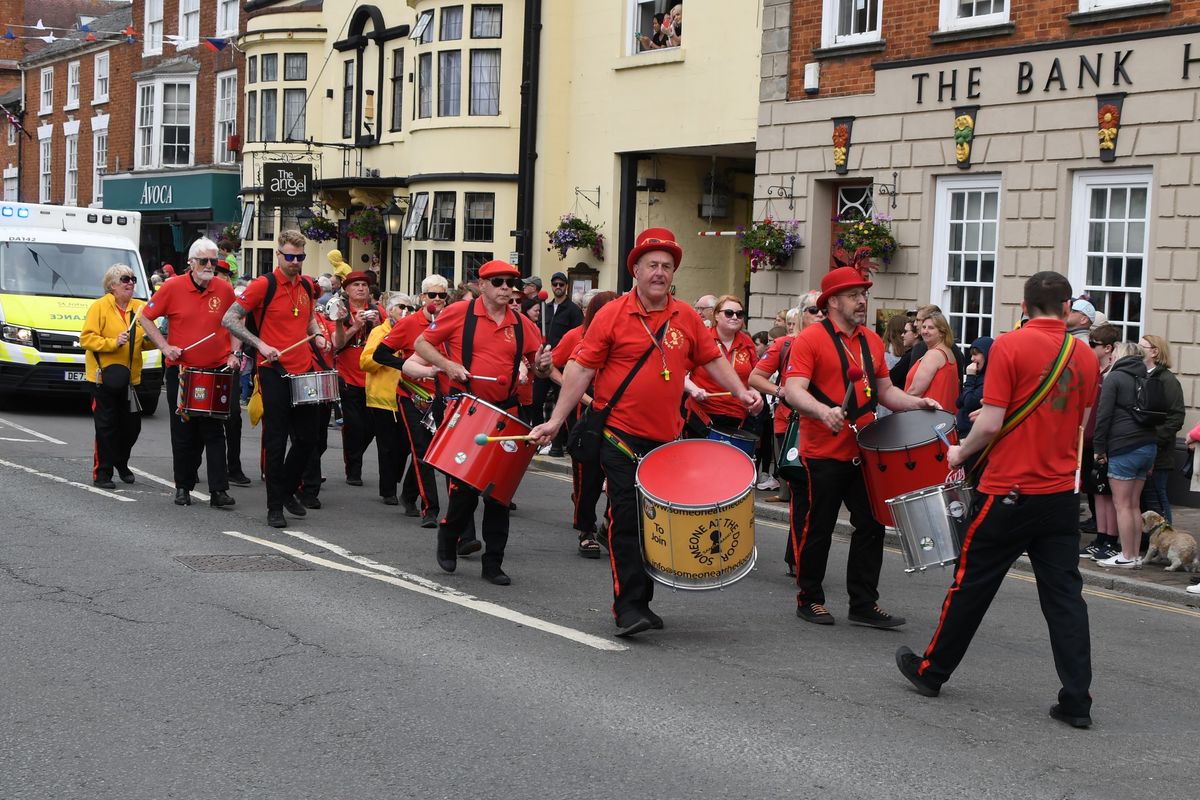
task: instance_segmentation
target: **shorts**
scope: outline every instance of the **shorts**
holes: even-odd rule
[[[1146,480],[1153,466],[1157,452],[1157,445],[1152,440],[1132,450],[1116,455],[1110,456],[1107,464],[1109,480]]]

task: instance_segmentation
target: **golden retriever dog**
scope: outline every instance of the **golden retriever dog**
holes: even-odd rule
[[[1158,513],[1153,511],[1147,511],[1142,514],[1143,522],[1143,533],[1149,534],[1149,548],[1142,563],[1167,563],[1165,571],[1178,571],[1182,569],[1191,572],[1197,571],[1200,567],[1197,563],[1197,542],[1193,536],[1185,532],[1177,530]]]

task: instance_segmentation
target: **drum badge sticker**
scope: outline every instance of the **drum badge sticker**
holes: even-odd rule
[[[196,386],[193,391],[193,399],[197,401],[204,401],[207,397],[207,387],[201,386]]]
[[[793,461],[797,460],[798,456],[798,448],[793,447],[788,450],[787,454],[787,458],[789,461]]]
[[[652,520],[656,517],[656,509],[654,504],[648,500],[643,502],[644,515],[647,519]]]
[[[925,551],[932,551],[936,546],[933,538],[929,537],[922,537],[918,543],[921,549]]]
[[[962,519],[966,514],[966,507],[964,503],[958,500],[951,501],[947,508],[948,514],[955,519]]]
[[[500,443],[500,445],[502,450],[509,453],[515,453],[518,448],[516,442],[512,441],[504,441]]]
[[[455,463],[461,465],[467,460],[467,456],[465,452],[459,451],[454,457]]]

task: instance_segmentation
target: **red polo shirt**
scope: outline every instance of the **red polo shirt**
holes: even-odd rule
[[[777,372],[782,372],[786,365],[781,364],[782,347],[786,343],[794,340],[794,337],[782,336],[773,340],[755,368],[769,377]],[[775,434],[780,435],[785,434],[791,409],[780,400],[775,405],[773,416],[773,430]]]
[[[257,321],[261,320],[258,336],[267,344],[281,351],[308,336],[308,325],[313,313],[313,303],[306,284],[299,276],[290,282],[277,267],[273,273],[276,283],[276,291],[264,316],[261,308],[267,289],[267,276],[261,276],[250,283],[237,301]],[[312,349],[308,342],[290,350],[282,355],[279,363],[288,372],[294,374],[315,371]],[[267,363],[260,353],[256,362],[260,365]]]
[[[169,345],[185,348],[199,341],[211,333],[215,335],[183,353],[177,361],[167,360],[168,365],[180,365],[195,369],[216,369],[224,366],[232,350],[229,331],[222,326],[223,316],[236,299],[231,285],[223,279],[214,277],[205,288],[198,288],[189,274],[169,278],[150,299],[142,313],[144,317],[152,321],[164,316],[169,320],[167,340]]]
[[[469,388],[456,383],[451,384],[452,388],[467,392],[491,403],[503,403],[519,387],[510,386],[516,354],[515,326],[519,324],[523,327],[523,354],[532,363],[541,345],[541,335],[534,323],[523,315],[514,315],[510,308],[505,309],[503,321],[498,325],[487,315],[483,300],[482,296],[471,302],[459,302],[447,306],[420,336],[436,347],[445,347],[449,358],[461,364],[464,327],[467,312],[476,315],[472,362],[469,368],[472,374],[487,376],[503,376],[505,382],[502,387],[497,381],[472,381]]]
[[[1025,420],[997,442],[990,453],[980,483],[981,492],[1003,496],[1016,487],[1023,494],[1049,494],[1073,490],[1079,431],[1085,409],[1093,405],[1099,380],[1098,360],[1086,343],[1076,341],[1063,375],[1047,396]],[[1005,417],[1032,395],[1054,363],[1066,333],[1065,323],[1049,318],[1034,318],[1018,330],[999,336],[989,352],[983,404],[1005,408]]]
[[[709,329],[711,336],[721,353],[734,368],[742,385],[746,386],[749,377],[754,368],[756,359],[756,348],[751,336],[740,330],[727,351],[719,341],[716,328]],[[732,395],[707,399],[699,405],[689,399],[688,406],[693,408],[697,405],[704,413],[722,415],[744,419],[747,412],[746,407]],[[701,366],[691,374],[691,381],[708,393],[727,391]]]
[[[660,326],[669,321],[660,349],[656,349],[637,373],[609,416],[608,424],[622,431],[656,441],[671,441],[679,436],[683,420],[677,412],[683,393],[683,379],[686,373],[720,356],[720,352],[699,316],[690,305],[670,297],[665,310],[645,311],[635,290],[603,306],[591,323],[574,358],[580,365],[595,370],[595,396],[599,408],[603,408],[651,343]],[[670,375],[667,381],[662,375],[664,358]]]
[[[823,393],[835,404],[840,404],[845,394],[845,382],[837,349],[823,324],[812,324],[797,334],[790,349],[785,378],[804,377],[810,379],[810,390],[814,387]],[[836,436],[819,420],[802,415],[800,433],[800,449],[803,457],[851,461],[860,454],[854,433],[847,425]],[[848,364],[863,367],[862,349],[864,344],[869,350],[876,380],[888,378],[889,374],[885,359],[883,342],[877,334],[860,325],[849,335],[834,327],[846,351]],[[860,407],[866,403],[866,378],[855,382],[857,403]],[[852,420],[861,428],[876,418],[872,411]]]
[[[584,330],[582,324],[567,331],[560,340],[552,352],[552,364],[561,371],[565,369],[567,363],[575,357],[575,352],[582,341]]]
[[[366,383],[366,376],[360,365],[360,358],[371,329],[364,327],[356,337],[346,340],[346,345],[335,355],[335,366],[341,378],[350,386],[365,387]],[[386,313],[376,304],[369,302],[362,308],[377,310],[380,320],[386,319]],[[354,314],[356,309],[348,308],[348,313]]]
[[[415,340],[427,330],[431,322],[426,316],[423,309],[408,315],[394,324],[390,332],[382,339],[381,344],[392,349],[397,356],[404,360],[415,354],[414,346]],[[397,387],[397,396],[410,398],[411,394],[404,386],[403,381],[407,381],[423,386],[431,395],[436,393],[435,378],[416,380],[404,375],[402,382]]]

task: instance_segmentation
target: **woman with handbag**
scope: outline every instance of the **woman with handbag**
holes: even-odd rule
[[[1161,395],[1167,402],[1169,408],[1164,422],[1156,426],[1157,450],[1152,473],[1144,488],[1142,497],[1144,509],[1158,511],[1168,522],[1172,522],[1172,514],[1168,493],[1168,484],[1171,473],[1175,468],[1175,441],[1177,433],[1182,429],[1185,417],[1185,406],[1182,388],[1177,377],[1172,373],[1169,347],[1165,339],[1155,335],[1143,335],[1138,343],[1146,353],[1145,362],[1149,375],[1149,380],[1158,382],[1161,387]]]
[[[142,349],[154,349],[154,345],[144,338],[135,323],[145,302],[133,297],[138,279],[133,269],[125,264],[114,264],[105,273],[101,284],[105,294],[95,301],[88,310],[80,336],[80,345],[85,351],[86,374],[92,383],[95,436],[93,484],[99,488],[114,489],[113,474],[114,468],[124,483],[131,484],[136,480],[128,465],[131,450],[140,434],[142,412],[134,389],[141,383]]]

